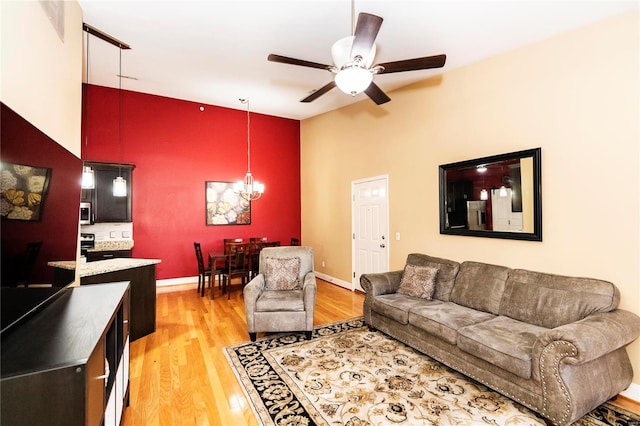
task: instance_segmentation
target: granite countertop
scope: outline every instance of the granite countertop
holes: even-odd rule
[[[87,250],[89,252],[109,251],[116,250],[131,250],[134,246],[134,240],[118,240],[112,241],[107,240],[103,241],[94,241],[94,247]]]
[[[146,266],[161,263],[160,259],[123,258],[122,258],[111,259],[92,262],[84,262],[80,263],[79,277],[83,277],[97,275],[112,272]],[[48,262],[48,265],[53,267],[70,270],[74,270],[76,267],[76,261],[55,261],[53,262]]]

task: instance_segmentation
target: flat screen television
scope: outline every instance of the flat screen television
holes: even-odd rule
[[[0,102],[0,132],[2,139],[0,146],[0,157],[1,189],[0,193],[1,221],[0,225],[2,254],[0,299],[1,333],[5,333],[62,293],[72,282],[58,284],[58,288],[53,286],[54,270],[47,263],[53,261],[76,260],[78,240],[80,189],[82,161],[6,105]]]

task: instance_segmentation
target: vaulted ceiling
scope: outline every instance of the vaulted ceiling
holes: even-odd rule
[[[311,103],[300,103],[302,99],[332,80],[334,75],[328,71],[270,62],[266,58],[271,53],[331,65],[331,46],[338,40],[352,33],[352,10],[381,16],[384,20],[376,41],[377,53],[374,63],[386,62],[445,53],[448,59],[444,68],[377,75],[373,81],[393,98],[393,89],[508,51],[631,9],[638,9],[638,1],[574,0],[539,1],[433,0],[396,1],[392,0],[351,0],[226,1],[218,0],[112,1],[80,0],[84,22],[131,46],[130,50],[122,50],[122,82],[118,80],[120,52],[118,48],[92,36],[89,41],[89,83],[129,90],[238,109],[246,109],[237,98],[250,98],[252,111],[288,118],[304,119],[362,100],[369,101],[364,93],[353,97],[334,89]]]

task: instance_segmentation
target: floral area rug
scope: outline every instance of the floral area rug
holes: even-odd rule
[[[311,340],[305,340],[303,333],[272,335],[256,341],[225,348],[225,353],[254,410],[257,419],[264,425],[342,425],[353,426],[376,425],[519,425],[545,425],[545,421],[535,413],[434,360],[379,332],[370,332],[361,317],[348,321],[316,327]],[[640,417],[607,403],[578,421],[576,426],[602,425],[639,426]]]

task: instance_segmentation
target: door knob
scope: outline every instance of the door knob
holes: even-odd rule
[[[385,248],[386,246],[384,243],[382,244],[380,244],[380,248]]]

